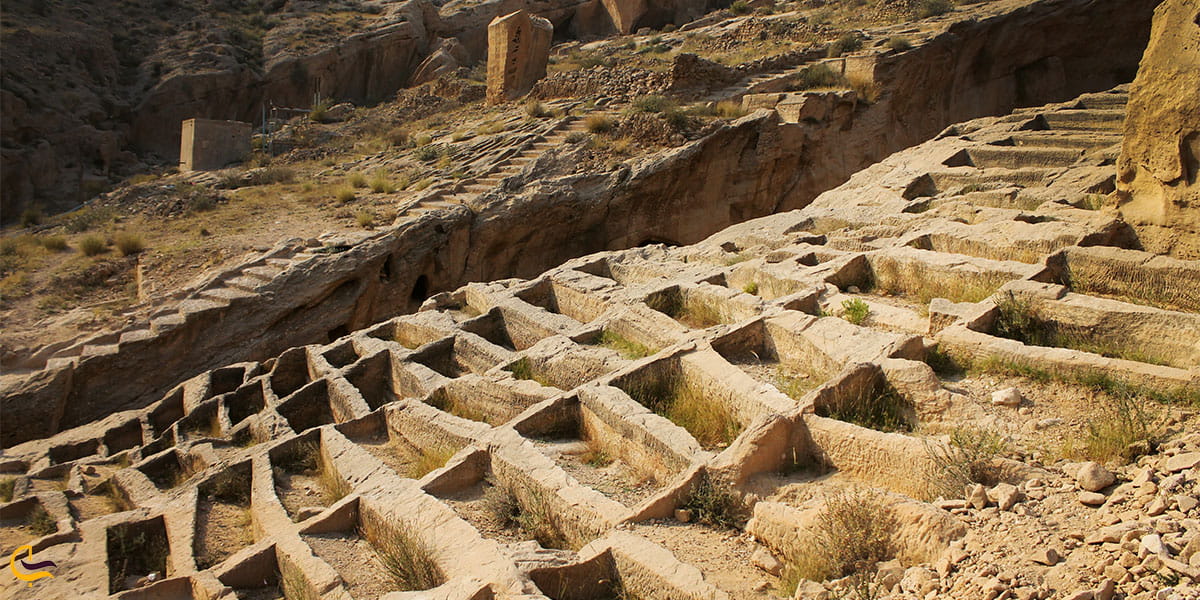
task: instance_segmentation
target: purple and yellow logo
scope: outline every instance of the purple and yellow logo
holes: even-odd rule
[[[27,562],[25,559],[18,560],[18,556],[24,551],[29,560],[32,561],[34,552],[32,545],[25,545],[18,548],[10,557],[10,568],[15,576],[19,579],[27,582],[31,588],[34,581],[43,578],[52,578],[53,574],[42,569],[49,568],[58,566],[52,561]],[[22,569],[17,569],[18,562]]]

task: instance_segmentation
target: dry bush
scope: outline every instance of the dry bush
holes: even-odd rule
[[[54,252],[61,252],[67,248],[67,242],[64,236],[58,235],[52,235],[50,236],[43,237],[38,240],[41,245],[48,250]]]
[[[52,517],[39,502],[26,517],[26,525],[35,536],[44,536],[53,533],[57,530],[57,524],[53,517]]]
[[[524,109],[525,113],[530,117],[535,118],[543,118],[549,116],[551,114],[541,102],[531,101],[525,104]]]
[[[817,415],[835,419],[884,432],[910,431],[914,428],[911,419],[912,408],[910,402],[888,385],[881,385],[855,391],[834,394],[829,401],[817,406]]]
[[[373,192],[378,193],[385,193],[389,194],[395,192],[396,188],[384,175],[380,174],[370,180],[370,187]]]
[[[122,232],[114,235],[114,242],[121,256],[129,256],[137,254],[141,252],[145,249],[145,244],[141,236],[135,233],[127,232]]]
[[[369,229],[373,227],[375,223],[375,215],[370,211],[365,209],[361,209],[355,212],[355,220],[359,227]]]
[[[355,192],[350,188],[344,188],[337,191],[335,199],[340,204],[345,204],[354,201],[356,197]]]
[[[738,528],[745,519],[745,507],[738,496],[731,490],[714,482],[709,476],[704,475],[691,491],[687,500],[682,507],[691,511],[696,521],[717,527]]]
[[[805,547],[793,549],[782,579],[794,588],[799,579],[822,581],[844,577],[856,572],[872,572],[877,562],[890,560],[896,552],[893,540],[899,526],[895,516],[883,496],[873,491],[856,490],[839,492],[830,496],[809,530]]]
[[[886,47],[891,50],[897,52],[903,52],[912,48],[912,45],[908,38],[901,36],[893,36],[888,39],[886,43]]]
[[[1078,438],[1065,440],[1061,453],[1068,458],[1091,460],[1102,463],[1115,462],[1128,463],[1151,451],[1163,439],[1166,421],[1163,411],[1143,400],[1132,386],[1114,382],[1103,387],[1096,386],[1097,391],[1103,389],[1106,394],[1096,394],[1095,411],[1087,423],[1087,432]]]
[[[954,4],[949,0],[923,0],[916,6],[916,17],[922,19],[947,13],[953,10]]]
[[[381,562],[397,587],[402,591],[419,591],[431,589],[445,582],[445,576],[436,562],[430,549],[418,536],[416,530],[404,522],[385,526],[359,529],[359,535],[370,542]]]
[[[602,115],[590,115],[585,120],[585,126],[588,132],[595,134],[607,133],[615,127],[614,121],[609,117]]]
[[[880,88],[871,75],[862,73],[852,73],[846,77],[846,82],[849,87],[856,92],[857,98],[861,101],[868,103],[873,103],[877,101],[880,93]]]
[[[367,185],[367,178],[362,172],[355,172],[348,175],[347,182],[352,188],[365,188]]]
[[[929,478],[930,497],[962,498],[967,485],[979,483],[988,486],[993,486],[1002,481],[1005,475],[1004,467],[996,460],[1008,451],[1007,442],[999,434],[977,429],[956,428],[951,432],[948,444],[926,442],[926,451],[934,468]]]
[[[16,479],[12,477],[8,477],[0,480],[0,502],[7,502],[12,501]]]
[[[86,256],[95,256],[107,251],[107,244],[103,237],[96,235],[89,235],[82,238],[78,244],[79,250]]]

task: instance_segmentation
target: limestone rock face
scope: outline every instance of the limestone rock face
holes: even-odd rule
[[[624,35],[633,32],[637,21],[647,10],[647,0],[601,0],[604,6],[618,31]]]
[[[1118,189],[1121,196],[1120,213],[1137,229],[1145,249],[1191,259],[1200,258],[1200,106],[1200,5],[1191,0],[1167,0],[1156,9],[1149,43],[1132,86],[1119,169]]]
[[[549,20],[520,10],[493,20],[488,27],[487,98],[489,103],[500,103],[524,95],[540,79],[545,76],[553,28]]]

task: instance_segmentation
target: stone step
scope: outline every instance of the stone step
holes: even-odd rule
[[[294,262],[294,256],[293,259],[275,258],[268,258],[265,262],[269,265],[276,267],[280,269],[286,269],[290,267]]]
[[[240,299],[257,297],[256,293],[235,287],[218,287],[200,291],[199,297],[227,304]]]
[[[155,333],[162,333],[176,328],[182,325],[186,322],[185,316],[181,313],[177,312],[155,317],[150,321],[151,331]]]
[[[1064,110],[1051,112],[1042,114],[1050,128],[1059,130],[1092,131],[1100,130],[1117,131],[1122,130],[1125,112],[1121,110]]]
[[[470,193],[474,194],[478,194],[483,193],[490,190],[496,187],[492,185],[480,184],[472,184],[470,185],[464,186],[464,190]]]
[[[986,146],[973,148],[967,151],[975,167],[986,168],[998,167],[1009,169],[1017,169],[1025,167],[1044,167],[1069,166],[1079,159],[1083,152],[1079,149],[1045,148],[1033,148],[1009,146]]]
[[[224,282],[225,287],[237,289],[252,293],[256,291],[258,287],[262,286],[265,282],[260,279],[252,277],[241,276],[229,279]]]
[[[1086,133],[1078,133],[1047,131],[1033,131],[1012,134],[1011,139],[1017,147],[1030,146],[1089,149],[1107,147],[1121,142],[1122,136],[1106,132]]]
[[[1085,109],[1125,109],[1129,99],[1129,93],[1121,93],[1102,93],[1084,94],[1078,99]]]
[[[250,267],[242,270],[242,274],[248,276],[256,278],[265,281],[270,281],[282,271],[276,268],[265,266],[257,266],[255,267]]]
[[[937,189],[941,191],[948,191],[964,187],[969,189],[976,186],[991,188],[1000,183],[1022,187],[1035,187],[1042,186],[1047,178],[1055,170],[1030,168],[1016,169],[998,169],[993,169],[964,172],[934,172],[928,173],[934,181]]]

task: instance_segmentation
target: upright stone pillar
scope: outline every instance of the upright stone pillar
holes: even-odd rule
[[[602,0],[603,5],[619,33],[624,34],[632,33],[637,22],[647,11],[647,0]]]
[[[488,26],[487,101],[496,104],[522,96],[530,90],[535,82],[544,77],[554,28],[548,19],[531,15],[523,10],[494,19]]]
[[[1133,226],[1146,250],[1192,260],[1200,259],[1200,4],[1193,0],[1165,0],[1155,11],[1149,43],[1132,86],[1125,124],[1122,152],[1118,164],[1119,212]]]

